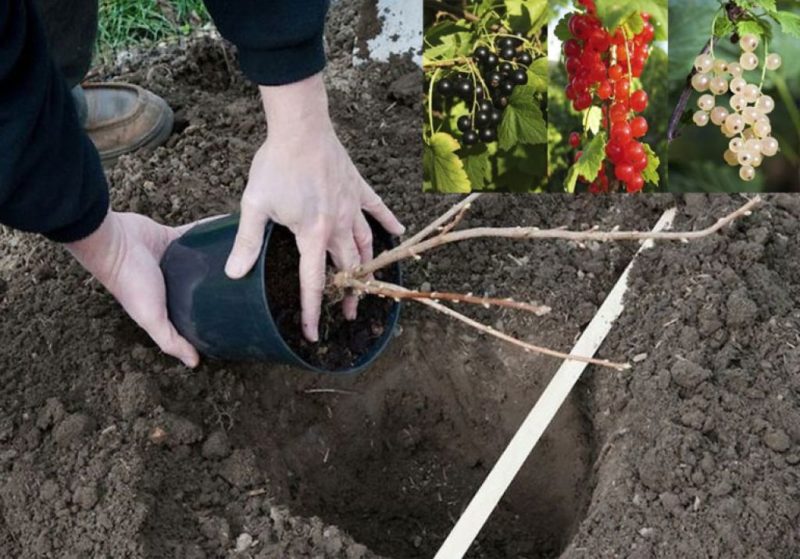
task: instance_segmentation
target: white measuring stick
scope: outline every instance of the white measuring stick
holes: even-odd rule
[[[567,360],[560,367],[498,460],[433,559],[462,559],[504,494],[587,366],[586,363]],[[635,255],[572,350],[572,354],[593,357],[615,322],[623,310],[623,297],[627,289],[628,277],[636,258]],[[671,208],[663,214],[652,231],[658,232],[671,226],[677,209]],[[646,240],[636,254],[653,246],[653,240]]]

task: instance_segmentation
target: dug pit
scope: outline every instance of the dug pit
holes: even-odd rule
[[[447,328],[440,322],[406,322],[403,333],[374,367],[362,375],[314,383],[285,375],[254,373],[244,378],[245,394],[231,438],[255,448],[277,501],[288,504],[295,514],[321,517],[325,522],[339,526],[376,553],[395,558],[432,556],[549,380],[553,365],[472,337],[459,328]],[[593,443],[591,428],[577,390],[569,399],[482,532],[469,557],[481,558],[514,557],[538,558],[557,557],[579,524],[589,499]]]

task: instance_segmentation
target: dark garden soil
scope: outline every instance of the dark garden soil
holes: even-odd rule
[[[33,237],[0,231],[0,557],[294,558],[431,557],[560,363],[556,360],[529,355],[408,304],[389,350],[360,376],[321,376],[276,365],[209,362],[192,372],[164,356],[62,249]],[[774,195],[755,215],[704,241],[661,245],[643,254],[634,271],[626,308],[599,355],[636,363],[624,374],[590,367],[485,528],[469,556],[476,558],[617,557],[790,559],[800,552],[800,198]],[[176,130],[165,147],[123,158],[110,173],[115,206],[176,224],[235,209],[252,155],[266,133],[256,92],[237,74],[234,54],[209,37],[135,56],[112,73],[161,93],[176,111]],[[519,243],[483,240],[445,248],[406,268],[407,285],[508,296],[550,305],[554,312],[541,318],[478,308],[468,312],[491,325],[543,345],[568,350],[630,260],[634,245],[557,242]],[[329,34],[331,104],[339,134],[362,173],[413,232],[449,206],[454,199],[420,195],[419,92],[409,87],[415,68],[405,61],[353,68],[350,61],[358,2],[334,3]],[[488,196],[476,203],[468,218],[474,224],[650,228],[665,208],[678,204],[678,227],[701,228],[742,202],[729,196],[594,198]]]
[[[308,342],[302,332],[299,267],[300,256],[293,234],[286,227],[274,226],[269,240],[265,263],[267,300],[272,315],[283,338],[290,347],[308,363],[327,371],[340,371],[354,367],[360,360],[375,352],[384,336],[395,303],[390,299],[371,297],[360,302],[356,319],[351,321],[346,319],[342,310],[341,297],[336,291],[326,290],[322,302],[319,326],[319,340],[315,343]],[[392,247],[385,234],[376,233],[373,238],[373,248],[375,255]],[[377,280],[398,282],[398,265],[386,270],[379,270],[375,275]],[[329,262],[330,273],[336,272],[334,266]]]

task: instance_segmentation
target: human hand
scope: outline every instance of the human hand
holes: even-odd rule
[[[269,129],[268,138],[255,155],[250,168],[249,179],[241,200],[241,217],[236,239],[225,268],[227,276],[237,279],[247,274],[260,256],[266,222],[272,220],[285,226],[294,233],[300,256],[300,277],[303,333],[309,341],[318,342],[318,325],[326,272],[326,253],[330,253],[338,270],[349,270],[373,258],[372,232],[362,211],[369,212],[390,234],[399,235],[406,230],[359,173],[336,135],[328,113],[327,98],[322,79],[319,74],[288,86],[260,87]],[[356,319],[357,297],[349,296],[342,302],[345,318]]]
[[[161,225],[146,217],[135,213],[119,213],[110,211],[99,228],[87,238],[65,245],[69,251],[117,300],[133,320],[149,334],[163,352],[179,359],[188,367],[195,367],[199,362],[199,356],[195,348],[179,334],[169,320],[167,311],[165,282],[159,264],[162,256],[170,242],[181,235],[191,225],[177,228]]]

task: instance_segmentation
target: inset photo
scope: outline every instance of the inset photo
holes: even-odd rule
[[[587,192],[599,193],[657,191],[663,189],[666,181],[666,133],[668,117],[666,79],[668,65],[667,50],[668,21],[667,0],[655,0],[620,2],[616,0],[577,0],[573,2],[559,2],[558,14],[551,22],[549,37],[550,65],[549,108],[550,190],[556,192]]]
[[[547,175],[547,23],[551,13],[546,0],[486,0],[476,1],[425,1],[423,66],[425,75],[425,112],[423,128],[424,151],[423,164],[425,192],[466,193],[479,191],[524,193],[545,190]]]
[[[668,129],[670,190],[686,192],[795,192],[800,190],[800,33],[800,4],[796,1],[752,1],[736,0],[724,3],[714,0],[670,1],[670,58],[669,81],[671,106],[675,108]]]

